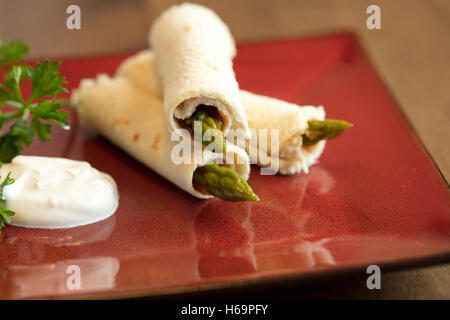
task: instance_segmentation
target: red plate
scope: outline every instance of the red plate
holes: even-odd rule
[[[241,88],[301,104],[324,105],[330,118],[346,119],[356,125],[336,141],[329,142],[319,164],[314,166],[309,174],[290,176],[260,176],[258,167],[253,167],[250,183],[262,200],[258,203],[233,204],[215,199],[206,201],[193,198],[133,159],[106,140],[78,125],[75,116],[71,117],[72,131],[55,130],[53,143],[37,143],[27,150],[28,154],[58,156],[88,161],[95,167],[112,175],[118,183],[121,198],[118,212],[109,219],[88,226],[56,231],[7,227],[3,233],[0,245],[0,298],[68,297],[74,295],[88,297],[114,297],[167,294],[221,288],[295,279],[299,282],[343,273],[373,264],[395,267],[428,262],[450,260],[450,205],[448,187],[371,65],[354,36],[349,33],[333,36],[241,45],[235,64]],[[112,73],[125,56],[67,60],[62,63],[62,72],[68,79],[70,88],[77,87],[81,78],[95,76],[98,72]],[[79,266],[81,273],[81,288],[72,290],[67,285],[71,265]]]

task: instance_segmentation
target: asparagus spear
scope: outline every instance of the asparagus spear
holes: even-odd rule
[[[343,120],[325,119],[327,120],[308,120],[308,128],[303,136],[303,145],[308,146],[312,145],[316,143],[321,140],[325,139],[329,140],[337,137],[340,135],[350,127],[353,125]]]
[[[190,127],[194,130],[194,121],[202,121],[202,142],[205,146],[211,143],[211,141],[207,141],[203,139],[204,133],[210,129],[218,131],[212,138],[212,142],[216,143],[216,150],[220,150],[222,144],[222,151],[225,152],[226,150],[226,142],[222,130],[222,121],[212,116],[206,111],[202,110],[198,108],[191,116],[190,118],[184,120],[184,124]],[[216,142],[215,140],[219,140]]]
[[[243,201],[259,201],[259,197],[254,193],[252,189],[242,177],[239,177],[235,171],[229,168],[213,163],[200,167],[195,170],[193,178],[194,182],[198,184],[205,189],[206,192],[219,198],[224,200],[236,202]]]

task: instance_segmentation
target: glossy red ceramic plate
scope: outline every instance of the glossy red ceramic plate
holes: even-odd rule
[[[0,298],[85,297],[116,297],[163,294],[232,287],[277,281],[318,279],[375,264],[386,266],[402,266],[439,260],[444,261],[450,257],[450,205],[448,187],[371,65],[354,36],[350,34],[242,45],[234,65],[241,88],[301,104],[324,105],[330,118],[346,119],[356,125],[336,141],[329,142],[320,161],[309,173],[292,176],[261,176],[257,167],[252,168],[250,183],[262,200],[258,203],[230,203],[215,199],[206,201],[193,198],[136,161],[106,140],[78,124],[76,117],[71,115],[72,131],[55,130],[53,143],[35,143],[26,154],[57,156],[88,161],[95,167],[112,175],[118,183],[121,198],[118,212],[108,219],[88,226],[62,230],[44,230],[7,227],[0,239]],[[81,78],[92,77],[101,72],[112,74],[124,56],[63,60],[62,72],[68,80],[70,88],[77,87]],[[71,290],[69,268],[74,265],[81,270],[81,288]]]

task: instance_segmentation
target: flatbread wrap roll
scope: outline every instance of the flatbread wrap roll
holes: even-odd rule
[[[314,119],[321,120],[325,119],[325,112],[323,107],[305,106],[303,107],[277,99],[240,90],[239,94],[248,120],[249,127],[256,135],[251,138],[246,145],[246,149],[250,156],[252,163],[257,163],[262,166],[272,166],[269,155],[274,155],[271,149],[270,139],[267,139],[267,148],[260,148],[259,137],[260,129],[279,129],[279,152],[278,173],[283,174],[294,174],[302,171],[308,173],[309,167],[317,162],[325,147],[325,139],[311,146],[303,146],[302,136],[308,127],[308,120]],[[145,50],[124,60],[116,71],[116,75],[128,78],[133,83],[151,94],[158,99],[162,99],[162,92],[155,66],[155,56],[152,50]]]
[[[322,106],[300,106],[277,99],[264,96],[241,90],[241,98],[249,119],[249,125],[252,131],[253,136],[247,144],[246,148],[252,160],[262,166],[274,166],[272,162],[278,160],[277,168],[280,174],[294,174],[302,172],[309,173],[309,167],[316,163],[323,152],[325,147],[326,141],[322,140],[310,146],[305,146],[303,136],[307,130],[309,120],[325,120],[325,112]],[[271,143],[270,135],[273,129],[278,131],[278,146],[275,150]],[[262,131],[261,129],[267,129],[267,138],[264,136],[260,138]]]
[[[84,122],[141,162],[185,191],[198,198],[206,199],[213,197],[193,186],[193,176],[196,169],[208,164],[223,161],[223,165],[234,170],[239,176],[247,180],[250,172],[248,156],[245,151],[233,145],[228,145],[226,154],[212,153],[205,149],[199,161],[193,158],[188,164],[183,163],[177,164],[173,159],[172,151],[179,142],[171,140],[171,135],[167,129],[165,122],[161,99],[155,97],[149,93],[132,84],[128,79],[121,77],[110,78],[106,75],[101,75],[94,79],[85,79],[81,81],[79,88],[73,91],[71,101],[75,106],[80,117]],[[187,137],[188,141],[192,142],[191,138]]]
[[[174,6],[165,11],[156,19],[149,33],[149,42],[155,53],[157,68],[163,95],[163,104],[169,132],[184,126],[184,121],[192,116],[199,107],[209,106],[221,121],[221,129],[224,135],[232,128],[240,131],[246,137],[250,136],[247,119],[240,100],[239,89],[233,69],[232,60],[236,53],[235,43],[228,28],[214,12],[200,5],[186,3]]]

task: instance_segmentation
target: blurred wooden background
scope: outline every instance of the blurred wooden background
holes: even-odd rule
[[[450,176],[450,0],[442,0],[290,0],[202,0],[195,2],[206,5],[216,11],[228,25],[238,42],[326,33],[342,30],[352,30],[358,34],[370,57],[387,85],[392,91],[446,178]],[[13,0],[0,0],[0,38],[5,39],[21,38],[30,44],[33,56],[58,57],[103,54],[135,50],[146,47],[147,32],[151,22],[162,10],[179,1],[169,0]],[[396,272],[389,275],[390,282],[380,292],[374,293],[362,287],[360,283],[348,281],[324,286],[315,293],[316,297],[391,298],[450,298],[450,266],[441,266],[404,272]],[[371,4],[378,4],[381,8],[381,30],[367,30],[366,25],[366,8]],[[81,30],[68,30],[65,25],[67,16],[66,9],[71,3],[81,6]]]

